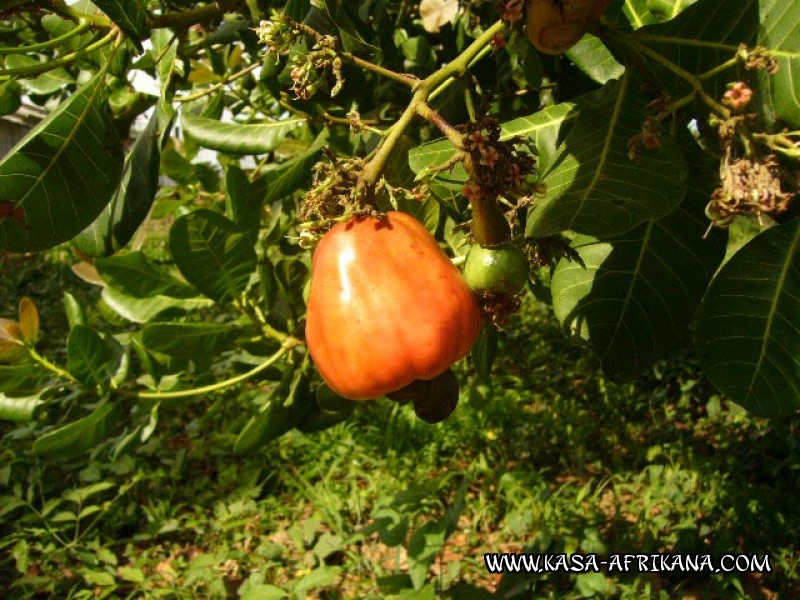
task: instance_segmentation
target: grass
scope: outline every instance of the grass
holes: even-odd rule
[[[491,382],[477,382],[462,372],[462,402],[451,419],[434,427],[415,419],[411,408],[383,401],[360,404],[350,421],[315,435],[292,432],[251,458],[234,457],[230,449],[250,410],[248,394],[227,396],[224,408],[209,419],[206,412],[217,398],[195,400],[164,411],[155,434],[140,448],[114,459],[105,445],[77,460],[43,461],[28,454],[37,425],[0,425],[0,580],[8,598],[157,598],[360,598],[509,597],[532,598],[788,598],[800,596],[800,513],[795,506],[800,490],[800,421],[796,418],[769,421],[750,417],[715,394],[689,356],[673,357],[633,384],[617,385],[603,377],[589,353],[564,338],[547,309],[528,298],[521,315],[505,332]],[[486,573],[483,552],[552,552],[770,553],[773,572],[762,575],[635,573],[607,576],[557,574],[505,577]],[[37,300],[54,350],[61,344],[67,326],[58,302],[61,288],[75,283],[66,267],[19,261],[0,284],[1,306],[10,307],[23,292]]]

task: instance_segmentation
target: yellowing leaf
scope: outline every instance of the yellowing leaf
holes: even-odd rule
[[[459,6],[458,0],[422,0],[420,4],[420,14],[422,21],[423,28],[430,33],[438,33],[442,26],[453,21],[457,13]]]
[[[28,342],[35,342],[39,334],[39,324],[40,326],[38,311],[32,300],[26,296],[21,299],[19,305],[19,324],[24,340]]]
[[[0,318],[0,364],[5,363],[14,363],[19,361],[25,354],[25,348],[22,342],[22,333],[18,324],[14,321],[8,319]]]
[[[72,266],[72,271],[76,276],[90,284],[101,286],[105,286],[105,282],[99,274],[92,263],[86,261],[82,261]]]
[[[208,67],[202,64],[195,64],[187,79],[192,83],[197,84],[207,84],[221,81],[221,77],[215,73]]]

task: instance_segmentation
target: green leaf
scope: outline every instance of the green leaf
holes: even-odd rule
[[[116,487],[116,484],[111,482],[105,481],[107,482],[97,482],[81,488],[69,490],[62,494],[63,499],[79,505],[85,503],[86,500],[95,495]]]
[[[45,402],[38,395],[25,397],[13,397],[0,392],[0,420],[19,421],[31,421],[35,416],[35,410]]]
[[[159,295],[148,298],[137,298],[129,296],[114,288],[104,287],[102,294],[102,298],[106,305],[118,315],[127,320],[136,323],[146,323],[151,321],[161,313],[170,309],[175,309],[183,311],[190,311],[208,307],[213,305],[213,301],[202,297],[186,299],[178,299]]]
[[[221,152],[244,155],[249,154],[264,154],[274,151],[283,140],[289,132],[306,123],[305,119],[295,118],[258,124],[250,124],[228,123],[213,119],[198,116],[187,110],[183,110],[181,122],[185,132],[194,139],[202,146]]]
[[[93,3],[99,8],[125,33],[138,44],[139,39],[147,37],[149,33],[149,29],[147,25],[145,5],[142,0],[93,0]]]
[[[674,18],[688,6],[697,0],[625,0],[622,13],[623,16],[634,29],[638,29],[646,25],[666,21]]]
[[[702,239],[708,223],[702,211],[710,194],[709,178],[696,177],[697,187],[691,187],[682,206],[664,218],[642,224],[625,234],[602,241],[580,235],[571,243],[585,264],[585,268],[576,262],[560,261],[552,277],[551,286],[555,313],[564,328],[586,340],[593,351],[600,359],[604,373],[615,380],[631,379],[650,368],[655,362],[677,348],[685,339],[692,319],[714,273],[724,257],[727,236],[716,230],[708,239]]]
[[[351,3],[347,0],[321,0],[329,18],[339,30],[343,48],[348,52],[370,55],[374,55],[380,52],[379,48],[366,41],[370,32],[359,20],[357,16],[351,13]]]
[[[315,569],[295,582],[293,586],[293,597],[300,599],[304,599],[312,596],[310,592],[319,590],[334,585],[334,584],[342,571],[342,567],[326,566],[322,566]]]
[[[121,416],[121,410],[119,404],[112,402],[108,402],[99,406],[88,416],[46,434],[37,439],[33,445],[33,453],[40,456],[61,457],[71,457],[93,449],[96,445],[110,436],[114,427]]]
[[[163,266],[153,264],[141,250],[106,258],[98,258],[95,262],[95,266],[102,279],[110,286],[128,296],[136,298],[150,298],[158,295],[184,299],[198,296],[198,291],[180,279],[168,269]]]
[[[103,77],[102,73],[75,92],[21,141],[0,163],[0,200],[13,202],[22,213],[21,217],[0,217],[0,249],[16,252],[26,252],[46,249],[70,239],[91,223],[108,203],[120,179],[123,160],[122,147],[114,125],[108,116],[107,105],[102,101]]]
[[[302,187],[311,180],[312,168],[316,162],[322,149],[327,144],[327,138],[322,134],[307,151],[274,169],[265,172],[265,174],[253,182],[252,193],[265,204],[270,204],[275,201],[285,197]]]
[[[63,295],[63,302],[70,329],[74,328],[77,325],[86,325],[86,318],[84,310],[82,306],[75,296],[66,290]]]
[[[38,363],[26,362],[21,364],[7,365],[0,364],[0,392],[5,391],[19,393],[33,394],[41,382],[47,378],[48,374]]]
[[[735,254],[718,273],[711,285],[698,312],[695,341],[701,365],[713,384],[732,400],[758,416],[775,417],[792,414],[800,408],[800,326],[797,319],[800,309],[800,217],[771,228],[758,235]]]
[[[109,573],[101,571],[96,571],[84,570],[82,573],[84,578],[89,585],[103,587],[115,586],[115,577]]]
[[[0,84],[0,116],[3,116],[15,113],[21,107],[21,86],[15,80],[9,80]]]
[[[43,95],[49,95],[61,90],[64,86],[75,84],[75,79],[67,70],[62,67],[57,67],[33,78],[19,81],[25,89],[32,94]],[[8,56],[5,61],[5,68],[9,69],[18,68],[23,68],[37,65],[41,62],[32,56],[20,54]]]
[[[209,357],[213,356],[222,350],[229,349],[234,341],[241,333],[241,328],[235,325],[219,323],[152,323],[145,326],[142,335],[142,341],[148,349],[172,356],[186,358]]]
[[[234,454],[239,455],[251,453],[288,432],[298,423],[302,422],[308,410],[308,405],[301,401],[309,395],[309,385],[307,376],[301,372],[295,372],[287,370],[281,381],[270,394],[260,412],[252,417],[238,435],[233,448]]]
[[[800,128],[800,97],[797,92],[797,82],[800,78],[800,4],[779,0],[761,0],[760,4],[761,26],[759,30],[758,44],[770,50],[773,56],[779,60],[778,72],[771,76],[764,70],[759,70],[759,83],[756,100],[760,101],[761,109],[767,123],[772,125],[777,119],[794,129]]]
[[[291,410],[283,404],[282,400],[276,399],[270,403],[266,410],[250,418],[245,426],[239,434],[235,442],[233,451],[235,455],[242,455],[251,453],[283,435],[294,427]]]
[[[428,577],[429,570],[434,560],[443,547],[447,536],[447,523],[443,520],[427,522],[414,532],[408,545],[409,571],[415,590],[421,589]]]
[[[106,387],[115,373],[122,357],[122,349],[117,343],[110,339],[104,340],[100,335],[87,325],[77,325],[70,331],[67,342],[68,369],[71,374],[88,389],[94,386]]]
[[[307,433],[311,433],[327,429],[347,419],[355,409],[356,402],[343,398],[331,390],[326,384],[322,383],[317,387],[315,395],[316,400],[296,426],[297,430]]]
[[[248,236],[222,215],[207,209],[201,209],[176,219],[170,231],[169,244],[172,255],[180,271],[186,279],[208,297],[218,302],[229,302],[237,298],[246,288],[251,274],[255,271],[257,260],[256,254]]]
[[[238,165],[229,165],[225,174],[225,180],[226,198],[228,202],[228,208],[235,224],[242,230],[247,232],[251,243],[256,243],[261,225],[262,197],[252,193],[252,188],[249,177]]]
[[[121,181],[110,202],[93,223],[79,234],[73,243],[80,251],[94,257],[112,255],[127,245],[146,218],[153,203],[158,187],[160,156],[160,148],[158,139],[159,111],[157,110],[126,157]]]
[[[280,600],[289,597],[289,593],[285,590],[279,587],[269,584],[257,583],[251,584],[249,580],[242,585],[240,592],[240,600]]]
[[[640,133],[645,117],[646,99],[634,91],[629,75],[620,81],[608,84],[594,103],[583,102],[577,121],[560,147],[558,155],[543,180],[546,187],[545,197],[537,202],[529,212],[526,236],[540,238],[570,230],[600,237],[606,237],[626,232],[642,221],[661,217],[675,209],[685,194],[686,165],[676,142],[664,131],[661,137],[661,147],[654,150],[642,149],[638,158],[629,157],[629,141]]]
[[[600,39],[590,34],[585,34],[573,47],[566,52],[566,56],[583,72],[593,80],[602,85],[613,79],[621,78],[625,70],[624,66],[619,63]]]
[[[479,378],[484,380],[488,380],[491,370],[492,365],[496,357],[498,340],[497,330],[490,324],[485,322],[482,327],[480,335],[478,339],[470,352],[470,356]]]
[[[636,34],[642,41],[669,60],[694,74],[701,74],[734,57],[741,43],[753,48],[757,41],[759,26],[759,2],[765,0],[723,0],[711,1],[705,0],[697,2],[668,22],[644,27]],[[690,85],[651,60],[650,65],[670,94],[677,98],[692,91]],[[735,72],[724,71],[705,80],[704,84],[712,97],[721,98],[727,82],[736,77]]]

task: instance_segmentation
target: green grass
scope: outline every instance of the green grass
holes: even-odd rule
[[[462,402],[451,419],[435,427],[416,420],[411,409],[385,401],[361,403],[350,421],[318,434],[291,433],[252,458],[233,457],[231,444],[250,414],[249,394],[229,395],[212,415],[206,413],[218,398],[203,398],[163,410],[155,435],[135,451],[113,460],[106,445],[87,456],[67,461],[43,461],[28,454],[38,425],[0,425],[0,580],[7,598],[167,597],[172,598],[382,598],[398,591],[402,598],[471,597],[569,598],[763,598],[800,596],[800,556],[796,539],[800,526],[800,422],[797,418],[768,421],[750,417],[715,394],[688,355],[676,357],[633,384],[617,385],[604,378],[587,352],[564,338],[549,312],[529,298],[521,315],[505,331],[491,382],[478,384],[462,371]],[[558,574],[500,578],[486,573],[483,552],[611,552],[770,553],[774,572],[764,575],[629,574],[599,577]],[[30,294],[40,307],[51,353],[62,346],[66,325],[59,302],[62,285],[75,283],[68,269],[21,261],[0,285],[1,307],[12,307],[19,295]]]

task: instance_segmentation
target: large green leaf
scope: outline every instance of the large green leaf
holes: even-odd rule
[[[60,90],[67,85],[75,84],[75,77],[62,67],[57,67],[31,79],[25,79],[21,81],[22,86],[28,91],[33,94],[44,95],[48,95]],[[41,62],[32,56],[18,54],[8,56],[5,61],[5,68],[12,69],[31,67]]]
[[[67,342],[68,370],[75,378],[88,388],[97,386],[106,387],[113,377],[122,357],[122,348],[115,341],[103,339],[100,335],[87,325],[77,325],[70,330]]]
[[[188,110],[183,110],[181,122],[186,133],[203,146],[218,151],[233,154],[266,154],[276,149],[289,132],[304,124],[306,119],[295,118],[258,124],[249,124],[229,123],[196,115]]]
[[[357,15],[352,12],[353,3],[348,0],[321,0],[320,4],[324,5],[325,10],[332,23],[338,28],[344,49],[349,52],[362,53],[369,55],[377,54],[379,49],[368,42],[370,31],[359,19]]]
[[[21,421],[28,421],[34,418],[36,409],[45,402],[39,396],[13,397],[0,392],[0,420]]]
[[[33,445],[34,454],[44,456],[68,458],[93,449],[96,445],[110,436],[114,427],[121,416],[121,408],[117,403],[108,402],[96,408],[92,413],[85,417],[44,435],[36,440]]]
[[[312,168],[317,161],[322,148],[328,143],[323,133],[308,150],[274,169],[268,170],[260,177],[254,181],[251,190],[254,198],[260,198],[262,203],[268,204],[285,197],[294,192],[311,180]]]
[[[95,266],[99,274],[108,285],[120,291],[126,295],[136,298],[147,298],[160,295],[175,298],[192,298],[198,296],[198,291],[183,281],[167,267],[153,264],[143,252],[137,251],[107,258],[100,258],[95,261]]]
[[[800,217],[760,234],[738,251],[717,274],[699,309],[695,340],[702,367],[714,385],[733,400],[754,414],[771,417],[792,414],[800,408],[800,269]]]
[[[5,391],[28,394],[33,395],[39,386],[50,374],[41,367],[38,363],[30,362],[24,362],[24,363],[9,365],[0,364],[0,392]]]
[[[629,27],[637,29],[650,24],[662,22],[672,19],[697,0],[625,0],[621,4],[620,14],[616,21],[618,26]]]
[[[543,180],[547,193],[529,212],[526,234],[532,237],[543,237],[569,230],[599,237],[606,237],[626,232],[642,221],[661,217],[675,209],[685,194],[686,165],[677,143],[664,131],[660,148],[653,150],[642,149],[638,157],[630,157],[629,142],[641,132],[647,100],[639,94],[627,74],[622,80],[607,84],[596,103],[582,102],[578,119],[559,149],[559,154]]]
[[[232,217],[233,222],[241,229],[248,233],[251,243],[256,243],[261,225],[261,213],[263,205],[263,193],[259,194],[253,193],[253,187],[247,174],[237,165],[230,165],[226,168],[225,179],[225,185],[227,208]]]
[[[679,14],[676,18],[665,23],[646,26],[635,33],[636,37],[669,60],[693,74],[701,74],[734,57],[741,43],[753,47],[757,41],[759,26],[759,0],[700,0]],[[693,91],[689,84],[652,60],[650,66],[667,91],[676,98]],[[719,98],[724,93],[727,82],[745,77],[744,73],[728,70],[708,78],[704,82],[712,96]]]
[[[585,268],[576,262],[560,261],[554,273],[551,284],[555,314],[564,328],[586,340],[601,362],[604,373],[617,380],[630,379],[651,367],[655,361],[672,351],[685,340],[690,323],[713,275],[724,257],[727,235],[717,229],[707,240],[702,238],[708,224],[703,211],[710,193],[707,172],[702,170],[693,176],[685,201],[675,212],[661,219],[644,223],[624,235],[601,241],[580,235],[571,243],[585,264]]]
[[[138,43],[138,39],[146,37],[149,32],[146,17],[146,11],[143,0],[93,0],[93,3],[105,13],[124,32]]]
[[[190,311],[208,307],[213,305],[213,301],[204,297],[181,299],[159,295],[146,298],[138,298],[127,295],[115,288],[106,286],[103,290],[102,299],[109,309],[126,320],[136,323],[148,323],[162,313],[171,309],[179,311]]]
[[[74,93],[22,140],[0,163],[0,203],[14,203],[16,210],[9,216],[0,216],[0,249],[18,252],[34,251],[49,248],[72,238],[93,221],[107,204],[119,183],[123,160],[122,146],[114,126],[108,115],[106,103],[102,100],[104,74],[97,76]]]
[[[758,43],[770,50],[779,63],[779,68],[776,74],[771,76],[763,70],[759,71],[760,78],[757,99],[761,102],[762,111],[768,123],[778,120],[782,121],[794,129],[800,128],[800,97],[797,83],[800,79],[800,4],[783,0],[761,0],[760,4],[761,24]]]
[[[234,444],[234,454],[241,455],[255,451],[284,434],[300,423],[314,402],[310,394],[308,377],[305,373],[289,370],[284,373],[282,380],[273,390],[259,412],[251,418],[239,434]]]
[[[155,111],[146,127],[126,157],[121,181],[111,200],[95,221],[74,240],[75,245],[81,252],[95,257],[112,255],[128,244],[145,219],[153,203],[158,187],[160,156],[160,148],[158,135],[161,111]]]
[[[610,80],[619,78],[623,75],[625,68],[618,62],[600,39],[590,34],[585,34],[578,43],[566,52],[566,56],[582,71],[592,79],[601,84],[605,84]]]
[[[150,323],[143,328],[142,341],[148,349],[167,355],[185,358],[210,357],[222,350],[230,348],[231,344],[241,333],[241,328],[234,325],[222,323]]]
[[[169,244],[172,255],[180,271],[186,279],[208,297],[219,302],[228,302],[234,300],[246,289],[251,273],[255,271],[257,259],[255,251],[247,235],[221,214],[207,209],[201,209],[177,219],[170,230]]]

